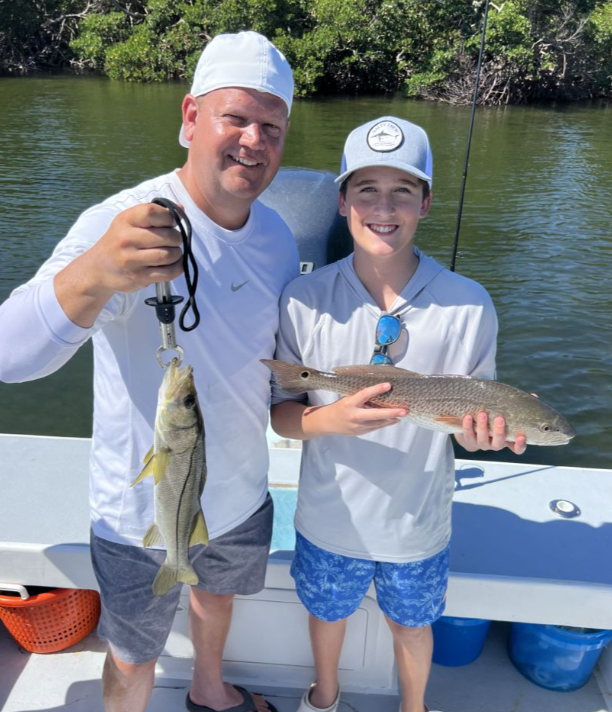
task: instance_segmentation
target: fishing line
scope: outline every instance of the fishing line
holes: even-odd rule
[[[476,75],[475,87],[473,97],[468,137],[461,188],[459,201],[456,227],[451,261],[450,270],[454,272],[455,268],[463,206],[469,162],[470,149],[476,109],[481,69],[485,40],[489,6],[490,0],[486,0],[485,7]]]

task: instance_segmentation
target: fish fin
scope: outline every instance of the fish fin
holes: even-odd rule
[[[145,465],[140,473],[134,481],[129,485],[132,487],[154,473],[155,455],[149,458],[145,458]]]
[[[154,446],[151,446],[151,447],[143,459],[143,464],[147,465],[154,455]]]
[[[153,462],[153,472],[155,485],[159,484],[163,478],[166,472],[168,461],[169,451],[166,449],[162,449],[155,454]]]
[[[178,570],[178,581],[190,585],[197,585],[199,581],[198,577],[195,571],[191,565],[185,567]]]
[[[199,544],[203,544],[207,546],[209,543],[209,537],[206,523],[202,511],[198,511],[194,518],[188,546],[190,547]]]
[[[143,547],[149,547],[157,545],[160,545],[164,543],[163,537],[155,521],[149,528],[145,534],[143,538]]]
[[[424,375],[391,365],[354,365],[350,366],[333,367],[333,373],[337,375],[370,376],[380,376],[380,383],[384,382],[385,378],[396,378],[400,375],[421,378],[426,378]]]
[[[197,585],[199,580],[195,571],[189,563],[186,567],[179,569],[170,566],[164,561],[152,585],[152,592],[157,596],[164,596],[179,582],[185,583],[191,585]]]
[[[436,416],[433,420],[440,423],[462,430],[463,426],[463,418],[455,416]]]

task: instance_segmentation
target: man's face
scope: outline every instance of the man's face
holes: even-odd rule
[[[340,213],[347,217],[348,225],[354,241],[355,251],[374,258],[395,258],[412,246],[413,239],[419,220],[427,215],[431,201],[431,193],[424,200],[422,182],[417,178],[399,169],[388,167],[370,167],[357,170],[349,177],[345,197],[341,192],[339,200]]]
[[[188,95],[183,102],[183,122],[186,138],[191,141],[188,166],[190,192],[195,191],[194,198],[213,220],[226,227],[237,227],[244,223],[251,204],[269,185],[279,168],[289,123],[286,104],[279,97],[249,89],[228,88],[216,90],[198,98]],[[226,224],[231,215],[237,216],[237,224],[230,226]],[[214,216],[218,213],[222,214],[221,222]]]

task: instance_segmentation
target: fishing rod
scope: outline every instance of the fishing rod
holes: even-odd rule
[[[182,256],[183,270],[188,292],[188,297],[179,317],[179,325],[182,331],[188,332],[196,328],[200,321],[200,315],[196,304],[195,297],[198,279],[198,268],[191,249],[192,233],[192,226],[184,210],[174,202],[164,198],[156,198],[151,202],[166,208],[171,214],[180,232],[183,243],[183,251]],[[162,354],[167,350],[178,352],[177,365],[183,361],[183,349],[177,344],[174,325],[175,313],[175,307],[185,299],[181,296],[171,294],[169,282],[155,282],[156,296],[144,300],[146,304],[155,308],[160,330],[162,344],[156,352],[156,357],[160,366],[165,369],[169,364],[162,359]],[[193,322],[190,326],[185,326],[185,316],[190,308],[193,313]]]
[[[486,0],[480,46],[477,67],[475,85],[472,104],[468,137],[461,188],[459,201],[457,218],[451,262],[450,271],[455,271],[455,266],[459,240],[459,236],[463,207],[464,198],[469,162],[470,149],[478,96],[481,69],[485,40],[489,6],[490,0]]]

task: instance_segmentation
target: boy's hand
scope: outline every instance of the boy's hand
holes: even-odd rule
[[[484,412],[479,412],[475,423],[473,416],[467,414],[463,420],[463,434],[455,433],[456,440],[466,451],[473,452],[480,450],[491,450],[498,451],[506,447],[519,456],[526,451],[526,437],[522,434],[517,434],[514,442],[507,441],[505,437],[505,421],[503,417],[499,416],[494,419],[492,430],[493,434],[489,435],[488,415]]]
[[[346,435],[362,435],[398,423],[400,418],[408,414],[407,408],[382,408],[368,405],[369,401],[376,396],[391,389],[391,384],[384,383],[366,388],[350,396],[343,397],[331,405],[321,407],[317,416],[325,418],[325,428],[329,434]]]

